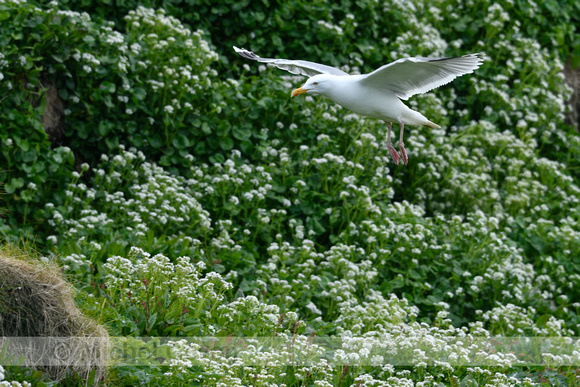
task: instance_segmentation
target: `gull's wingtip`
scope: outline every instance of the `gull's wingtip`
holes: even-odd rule
[[[232,46],[236,53],[242,57],[251,60],[258,60],[261,58],[253,52],[242,48],[241,49],[235,46]]]
[[[465,55],[465,57],[475,58],[478,59],[478,63],[481,64],[485,61],[484,54],[479,52],[478,53],[474,53]]]
[[[483,54],[478,52],[479,53],[470,54],[474,57],[477,58],[476,68],[478,68],[484,63],[485,59]]]

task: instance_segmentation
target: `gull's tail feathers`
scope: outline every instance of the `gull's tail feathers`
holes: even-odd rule
[[[406,124],[420,126],[425,126],[437,129],[441,128],[440,126],[434,123],[429,120],[422,114],[416,111],[411,109],[407,109],[403,114],[402,119],[403,123]]]

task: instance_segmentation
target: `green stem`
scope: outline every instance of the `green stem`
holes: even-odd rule
[[[23,225],[27,224],[26,223],[27,216],[29,207],[28,204],[29,203],[26,203],[25,208],[23,219]]]

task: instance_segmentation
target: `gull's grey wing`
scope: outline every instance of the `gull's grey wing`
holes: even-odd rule
[[[310,77],[319,74],[329,74],[343,76],[349,74],[337,68],[313,62],[301,60],[273,59],[275,58],[263,58],[248,50],[238,48],[233,46],[234,49],[241,57],[259,62],[271,64],[279,68],[287,71],[293,74],[298,74]]]
[[[461,57],[447,58],[424,58],[420,57],[410,58],[403,58],[381,67],[370,73],[365,75],[361,82],[367,86],[382,89],[387,89],[393,92],[400,98],[405,100],[414,95],[424,93],[433,89],[449,83],[457,77],[466,74],[471,73],[483,63],[483,59],[476,54],[469,54]]]

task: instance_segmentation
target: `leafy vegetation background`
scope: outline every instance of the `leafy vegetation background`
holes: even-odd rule
[[[578,1],[408,1],[404,2],[240,1],[93,2],[89,1],[34,2],[0,1],[0,180],[6,193],[2,198],[7,214],[0,221],[0,232],[8,242],[27,237],[44,258],[59,261],[78,290],[79,305],[106,324],[112,335],[157,336],[342,336],[435,338],[442,335],[578,336],[580,327],[580,140],[575,129],[563,124],[570,91],[560,71],[568,59],[576,67],[580,60]],[[322,98],[291,99],[288,93],[304,79],[237,58],[231,45],[249,48],[261,55],[312,60],[363,73],[403,56],[453,56],[480,51],[486,62],[476,72],[428,94],[414,97],[409,103],[443,128],[409,128],[406,134],[409,167],[395,167],[389,160],[383,123],[355,115]],[[119,384],[216,383],[262,385],[398,385],[452,383],[527,385],[534,383],[577,383],[575,370],[563,367],[554,370],[513,368],[508,360],[488,369],[437,364],[395,368],[376,358],[377,366],[296,367],[273,354],[271,365],[245,368],[213,362],[198,348],[175,347],[180,363],[150,367],[118,367],[110,379]],[[52,146],[41,124],[45,81],[54,82],[65,105],[66,136],[60,146]]]

